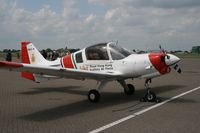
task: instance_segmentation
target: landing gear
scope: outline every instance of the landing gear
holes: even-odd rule
[[[148,102],[154,102],[156,98],[156,94],[154,92],[150,91],[146,93],[144,97]]]
[[[135,91],[135,87],[131,84],[127,84],[127,87],[124,88],[124,93],[127,95],[133,95]]]
[[[131,84],[126,84],[126,82],[124,80],[120,80],[118,81],[124,89],[124,93],[127,95],[133,95],[135,91],[135,87]]]
[[[100,101],[100,98],[101,96],[99,92],[105,85],[107,82],[101,81],[102,82],[98,82],[97,87],[98,85],[97,89],[93,89],[88,92],[88,100],[93,103],[96,103]]]
[[[99,91],[98,91],[94,89],[93,89],[89,91],[88,94],[88,100],[91,102],[95,103],[99,101],[100,99],[100,95]]]
[[[161,99],[159,98],[157,98],[156,94],[152,91],[151,91],[149,86],[151,82],[151,79],[146,79],[145,84],[145,88],[146,86],[147,91],[144,97],[139,100],[142,102],[147,102],[145,101],[149,102],[153,102],[160,103],[161,101]]]

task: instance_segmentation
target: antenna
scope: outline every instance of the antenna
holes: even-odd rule
[[[117,39],[116,44],[118,44],[118,40]]]

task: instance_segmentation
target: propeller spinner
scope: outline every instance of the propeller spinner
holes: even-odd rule
[[[175,66],[173,68],[179,73],[183,72],[182,71],[180,67],[179,67],[177,63],[180,61],[180,60],[181,59],[176,56],[172,54],[167,54],[165,50],[160,46],[162,45],[159,45],[159,48],[165,56],[165,58],[164,59],[167,66]]]
[[[181,73],[182,72],[180,67],[179,67],[177,63],[180,61],[180,60],[181,59],[176,56],[172,54],[165,54],[168,56],[165,57],[165,61],[166,65],[170,66],[174,66],[172,67],[179,73]]]

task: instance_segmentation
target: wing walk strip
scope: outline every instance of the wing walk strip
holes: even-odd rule
[[[119,124],[133,118],[142,114],[153,109],[165,104],[171,101],[183,96],[198,90],[200,89],[200,85],[199,87],[193,89],[182,93],[178,95],[166,100],[162,102],[149,107],[145,109],[140,111],[128,116],[118,120],[106,125],[94,130],[89,132],[90,133],[97,133],[105,130],[109,128]]]

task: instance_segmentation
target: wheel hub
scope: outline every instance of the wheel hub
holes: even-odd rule
[[[94,94],[90,94],[90,99],[93,100],[95,99],[95,95]]]
[[[148,93],[147,98],[148,100],[152,100],[153,99],[153,95],[149,94]]]

